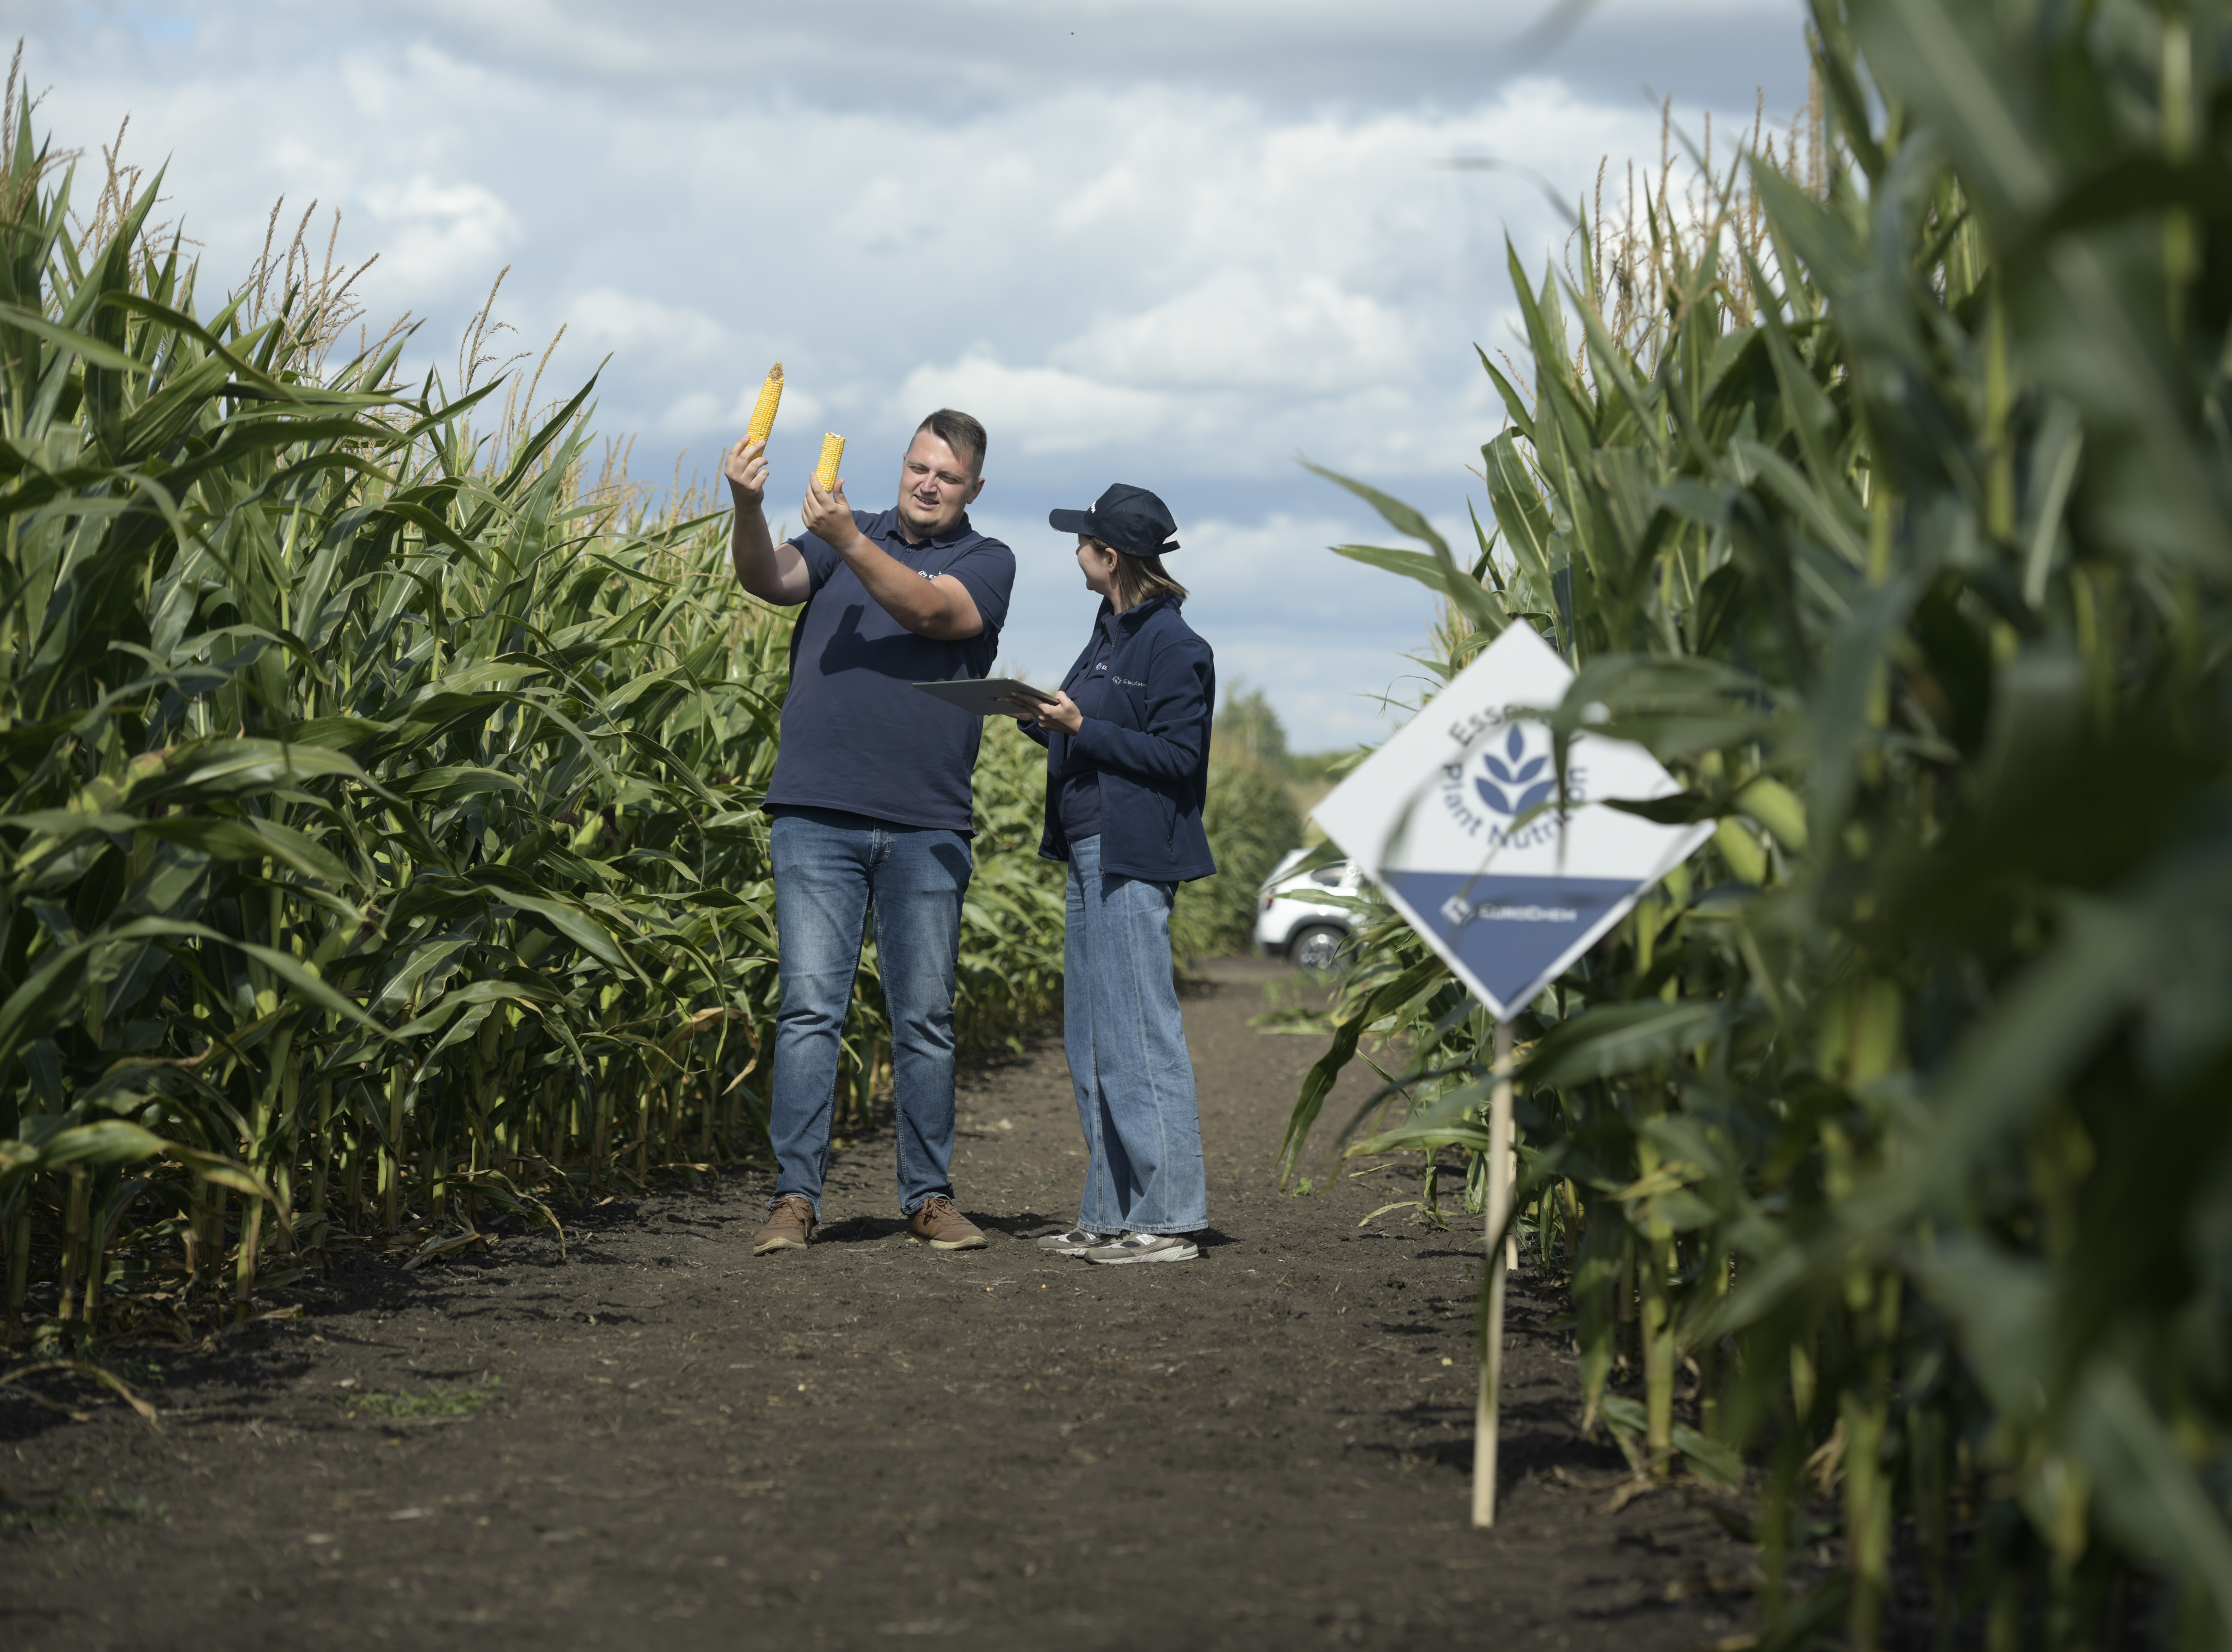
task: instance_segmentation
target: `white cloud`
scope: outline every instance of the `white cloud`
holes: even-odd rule
[[[1549,0],[953,0],[933,18],[894,0],[740,8],[730,0],[0,0],[0,23],[27,36],[41,119],[65,148],[106,142],[128,110],[129,151],[170,159],[171,212],[206,249],[205,299],[237,282],[260,246],[272,199],[318,198],[345,214],[339,254],[382,256],[359,288],[378,322],[407,308],[430,319],[413,347],[422,364],[455,358],[455,339],[505,262],[500,315],[538,358],[552,332],[568,327],[537,394],[569,393],[609,354],[597,392],[607,433],[644,435],[638,473],[663,484],[678,447],[704,465],[738,433],[769,361],[789,374],[771,456],[779,477],[803,477],[823,428],[887,481],[906,433],[931,406],[969,409],[991,427],[987,507],[1012,525],[1024,564],[1010,635],[1056,670],[1074,654],[1084,622],[1044,511],[1089,501],[1110,479],[1164,491],[1179,515],[1194,612],[1227,661],[1269,689],[1303,748],[1355,736],[1371,722],[1354,696],[1402,671],[1431,599],[1403,582],[1327,555],[1342,540],[1385,538],[1346,496],[1297,469],[1299,452],[1463,522],[1465,465],[1502,421],[1470,347],[1508,339],[1508,232],[1531,270],[1556,258],[1566,229],[1528,172],[1457,173],[1453,155],[1491,156],[1541,175],[1564,199],[1589,190],[1599,155],[1656,159],[1656,108],[1636,89],[1649,81],[1695,129],[1708,106],[1748,126],[1753,85],[1788,109],[1805,95],[1798,0],[1604,0],[1580,33],[1547,56],[1512,49]]]
[[[468,182],[441,183],[421,174],[396,184],[377,183],[364,189],[363,199],[380,227],[382,283],[432,295],[448,295],[461,284],[483,283],[491,280],[499,258],[517,236],[517,224],[503,201],[488,188]]]
[[[1371,296],[1346,291],[1327,277],[1310,275],[1275,286],[1261,271],[1230,269],[1212,272],[1199,284],[1142,312],[1097,317],[1083,334],[1050,353],[1053,362],[1108,381],[1141,385],[1322,393],[1385,379],[1407,377],[1414,372],[1418,340],[1401,316]]]
[[[702,431],[714,424],[720,417],[720,399],[709,392],[697,391],[687,393],[671,404],[659,417],[658,426],[662,432],[681,434]]]
[[[1542,67],[1621,94],[1637,84],[1712,81],[1728,103],[1746,103],[1755,80],[1770,77],[1763,42],[1779,33],[1788,43],[1777,67],[1803,96],[1804,61],[1796,43],[1802,0],[1600,0],[1558,39],[1537,34],[1555,0],[1406,0],[1403,5],[1360,10],[1353,0],[950,0],[930,16],[905,0],[821,0],[811,9],[739,8],[730,0],[661,0],[618,11],[606,0],[381,0],[419,29],[474,55],[498,57],[645,100],[751,98],[827,74],[834,42],[840,42],[848,85],[892,88],[914,100],[964,107],[989,97],[1009,99],[1053,82],[1087,87],[1155,82],[1237,87],[1289,101],[1440,101],[1472,97],[1504,75]],[[357,11],[347,0],[326,0],[334,12]]]
[[[1141,432],[1166,427],[1171,410],[1166,398],[1050,366],[1009,366],[981,350],[945,366],[918,366],[903,380],[890,405],[890,418],[911,423],[940,405],[959,407],[979,418],[1002,449],[1011,441],[1025,454],[1074,453],[1128,442]]]
[[[663,363],[691,364],[720,349],[727,335],[719,324],[693,308],[666,303],[608,286],[596,286],[576,295],[568,307],[564,319],[570,333],[597,349],[630,352]]]

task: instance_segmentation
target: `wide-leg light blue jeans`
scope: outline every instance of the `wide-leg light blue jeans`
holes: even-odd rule
[[[1077,1225],[1091,1233],[1189,1233],[1208,1227],[1206,1187],[1195,1084],[1174,982],[1169,929],[1176,885],[1101,873],[1100,837],[1069,842],[1064,988],[1066,1051],[1089,1160]]]
[[[834,810],[800,809],[775,816],[770,832],[779,937],[780,999],[773,1055],[769,1130],[779,1169],[775,1197],[798,1195],[812,1201],[817,1215],[826,1173],[840,1040],[869,915],[873,911],[886,1007],[892,1034],[899,1189],[902,1211],[910,1215],[933,1195],[952,1195],[950,1171],[955,1124],[954,995],[963,898],[974,867],[968,839],[956,831],[902,826]]]

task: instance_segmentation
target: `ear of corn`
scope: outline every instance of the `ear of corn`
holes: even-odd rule
[[[834,433],[826,433],[815,476],[816,485],[824,492],[832,491],[834,488],[847,438]]]
[[[784,385],[784,370],[779,360],[771,367],[763,382],[747,429],[746,440],[751,442],[763,442],[768,439],[775,419]]]

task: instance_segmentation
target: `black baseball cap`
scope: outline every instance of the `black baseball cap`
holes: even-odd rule
[[[1084,534],[1098,540],[1119,553],[1139,558],[1164,554],[1181,548],[1176,542],[1164,542],[1177,530],[1174,518],[1158,496],[1143,488],[1117,483],[1106,489],[1089,510],[1056,509],[1049,512],[1049,525],[1058,532]]]

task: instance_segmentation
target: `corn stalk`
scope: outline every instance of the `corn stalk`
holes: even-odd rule
[[[1664,185],[1643,191],[1616,270],[1590,225],[1573,280],[1513,269],[1531,358],[1522,373],[1486,360],[1510,422],[1482,450],[1491,530],[1463,566],[1415,512],[1353,483],[1427,550],[1353,549],[1445,593],[1444,674],[1507,624],[1534,625],[1580,672],[1552,727],[1562,740],[1586,717],[1653,749],[1687,788],[1645,813],[1717,822],[1715,841],[1520,1020],[1523,1191],[1541,1256],[1569,1258],[1587,1418],[1611,1425],[1642,1474],[1759,1473],[1763,1644],[1794,1646],[1838,1615],[1856,1649],[1896,1636],[1894,1563],[1910,1558],[1943,1630],[1968,1623],[1992,1646],[2112,1644],[2131,1627],[2135,1577],[2158,1577],[2161,1625],[2184,1645],[2232,1646],[2232,438],[2227,438],[2232,19],[2221,6],[1947,4],[1939,0],[1816,0],[1812,32],[1826,131],[1802,171],[1757,151],[1689,214]],[[1352,1150],[1480,1143],[1489,1029],[1455,981],[1390,920],[1371,932],[1334,1047],[1297,1103],[1288,1161],[1366,1030],[1392,1026],[1411,1050],[1388,1118]],[[1803,1577],[1804,1528],[1822,1519],[1841,1535],[1839,1576]],[[1645,259],[1656,303],[1621,308]]]

